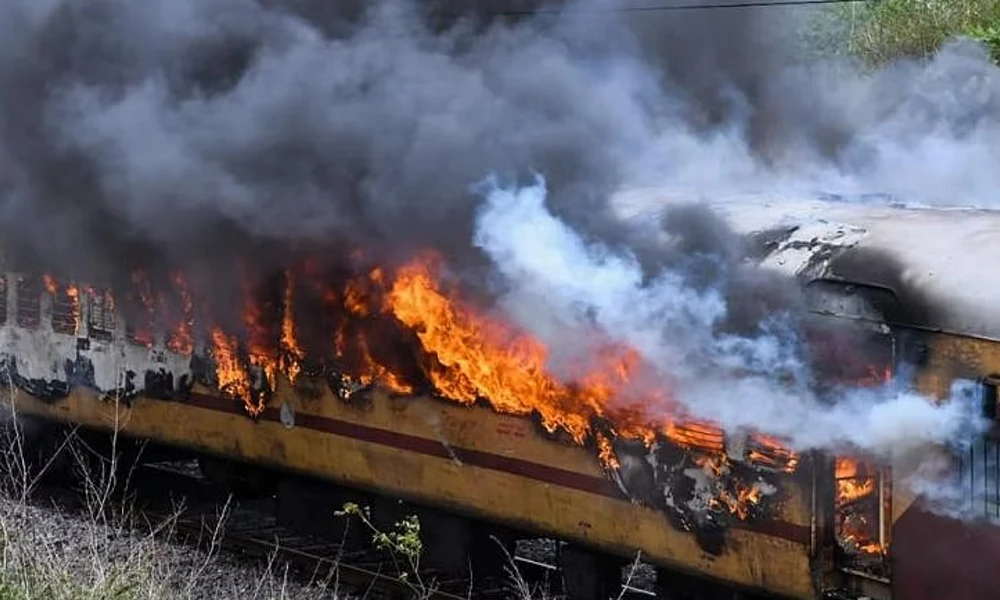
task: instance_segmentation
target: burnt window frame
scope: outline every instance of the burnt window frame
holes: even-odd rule
[[[972,517],[982,517],[994,522],[1000,522],[1000,374],[995,373],[974,379],[977,401],[980,406],[981,416],[993,422],[991,427],[971,443],[956,450],[953,454],[952,474],[962,493],[961,509],[968,512]]]
[[[10,277],[5,273],[0,273],[0,326],[8,324],[10,322],[9,313],[10,309],[9,296],[9,287]]]
[[[23,329],[36,330],[41,327],[42,317],[42,296],[45,291],[43,282],[41,277],[30,275],[18,275],[16,279],[15,296],[15,324]],[[28,310],[23,310],[30,295],[34,295],[33,304]],[[29,322],[26,315],[33,315]],[[26,284],[30,293],[25,293]]]
[[[50,298],[49,324],[55,334],[74,336],[80,335],[81,306],[78,289],[75,305],[75,314],[73,314],[73,306],[72,297],[68,292],[68,285],[57,285],[55,293],[50,290],[46,291]],[[68,315],[65,309],[69,308]]]
[[[837,569],[862,576],[880,580],[891,577],[892,555],[892,542],[893,480],[891,467],[867,460],[859,456],[839,455],[831,458],[831,480],[833,484],[833,509],[831,515],[831,530],[836,547],[835,558]],[[871,559],[866,563],[870,567],[877,564],[877,573],[864,568],[865,561],[861,560],[864,554],[849,554],[839,546],[839,529],[837,521],[839,508],[836,498],[839,481],[867,479],[874,479],[872,494],[875,498],[876,514],[872,515],[877,525],[878,544],[884,549],[877,559]],[[870,475],[838,478],[836,472],[836,458],[843,458],[856,461]]]
[[[819,277],[807,281],[803,289],[806,299],[808,310],[816,314],[840,318],[864,321],[873,321],[868,317],[863,315],[839,313],[815,309],[810,302],[815,295],[826,294],[835,294],[845,297],[859,297],[866,302],[868,306],[882,317],[878,321],[888,324],[903,325],[917,325],[913,323],[896,322],[886,315],[898,314],[902,305],[897,293],[893,288],[885,285],[832,277]]]
[[[111,292],[109,288],[97,288],[89,287],[86,289],[87,299],[87,317],[86,321],[88,337],[102,341],[109,341],[113,339],[118,329],[118,317],[117,308],[113,300],[108,302]],[[95,300],[99,300],[103,304],[107,302],[111,308],[104,308],[100,311],[105,314],[110,313],[110,329],[103,327],[106,322],[99,323],[95,321]]]
[[[990,433],[994,435],[1000,434],[997,421],[1000,414],[1000,390],[1000,374],[991,374],[979,379],[978,384],[983,417],[993,422],[994,426]]]
[[[980,437],[954,455],[953,475],[962,492],[961,505],[962,510],[969,513],[972,517],[982,517],[994,522],[1000,522],[1000,436],[987,434]]]

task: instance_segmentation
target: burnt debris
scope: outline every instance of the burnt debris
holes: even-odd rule
[[[609,468],[609,475],[625,496],[634,502],[662,511],[670,524],[679,530],[692,533],[704,551],[717,556],[724,551],[726,533],[734,524],[774,518],[780,509],[783,498],[779,473],[752,467],[729,459],[725,454],[681,447],[667,440],[660,440],[651,449],[639,441],[615,440],[613,446],[616,464]]]

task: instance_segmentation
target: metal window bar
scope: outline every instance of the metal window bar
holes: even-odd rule
[[[1000,440],[989,437],[984,437],[972,443],[967,450],[957,458],[957,478],[962,491],[962,509],[969,512],[970,516],[980,516],[990,519],[1000,521]]]
[[[75,335],[77,331],[79,312],[78,298],[72,295],[63,286],[57,290],[52,299],[52,305],[51,322],[53,330],[57,333],[68,335]]]
[[[5,324],[8,319],[8,297],[7,278],[4,276],[0,276],[0,324]]]
[[[19,326],[30,329],[35,329],[40,325],[41,317],[41,283],[38,278],[18,278],[16,292],[16,321]]]
[[[90,337],[102,340],[110,340],[113,336],[116,326],[116,315],[114,305],[108,290],[89,290],[88,295],[88,329]]]

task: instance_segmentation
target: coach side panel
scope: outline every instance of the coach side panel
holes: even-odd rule
[[[942,598],[957,600],[986,600],[996,598],[1000,589],[1000,493],[1000,443],[994,435],[974,441],[970,448],[956,454],[940,449],[933,453],[908,457],[896,466],[897,484],[894,491],[892,568],[894,600],[934,600]],[[975,397],[956,401],[982,402],[985,410],[991,401],[996,415],[996,385],[989,376],[1000,374],[1000,343],[990,340],[936,333],[919,336],[920,352],[925,358],[916,381],[918,390],[935,397],[946,399],[955,380],[971,380],[976,383]],[[944,515],[940,508],[932,510],[933,497],[915,493],[905,479],[920,468],[925,478],[940,477],[942,483],[929,489],[948,492],[952,509],[963,511],[962,518]]]
[[[16,398],[20,410],[105,429],[117,426],[126,434],[315,476],[346,485],[373,490],[585,544],[628,558],[640,550],[645,560],[698,575],[795,598],[808,599],[817,597],[813,568],[810,473],[806,467],[787,486],[788,497],[778,518],[730,529],[722,554],[705,553],[692,534],[673,528],[661,512],[622,499],[589,450],[543,438],[530,420],[422,397],[393,398],[380,392],[345,403],[328,392],[317,398],[305,399],[281,380],[270,408],[256,422],[246,417],[238,403],[223,399],[199,388],[184,402],[139,398],[131,408],[77,391],[58,403],[44,403],[22,393]]]

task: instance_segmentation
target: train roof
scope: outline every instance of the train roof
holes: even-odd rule
[[[1000,211],[968,207],[937,207],[901,204],[878,199],[766,198],[759,196],[734,196],[701,201],[723,218],[734,231],[758,242],[760,265],[809,281],[830,280],[853,282],[890,290],[909,313],[906,324],[969,335],[1000,339],[1000,283],[993,279],[992,267],[1000,265]],[[643,218],[685,201],[684,197],[662,189],[625,190],[616,199],[616,205],[625,217]]]

